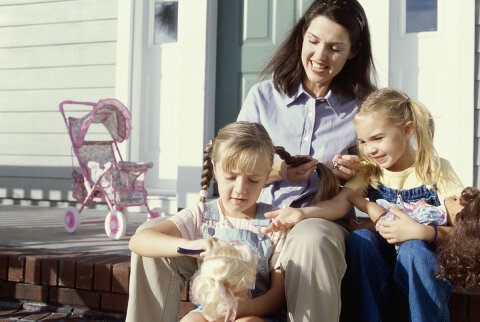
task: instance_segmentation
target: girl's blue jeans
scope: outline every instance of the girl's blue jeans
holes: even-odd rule
[[[420,240],[410,240],[401,244],[396,255],[395,246],[390,244],[377,232],[361,229],[353,231],[347,239],[347,271],[343,281],[343,306],[342,319],[352,321],[388,321],[392,319],[392,307],[401,305],[401,303],[392,303],[394,298],[403,299],[409,308],[409,321],[449,321],[448,301],[452,291],[452,285],[445,279],[438,279],[434,277],[438,267],[438,262],[430,245]]]

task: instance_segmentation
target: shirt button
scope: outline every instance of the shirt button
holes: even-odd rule
[[[260,240],[264,240],[266,237],[267,236],[263,233],[261,231],[258,235],[258,239]]]
[[[311,112],[309,112],[308,115],[308,117],[312,118],[313,117],[313,113]]]
[[[304,139],[304,141],[308,141],[309,140],[308,136],[305,136]]]
[[[211,227],[210,226],[207,230],[208,234],[211,236],[213,236],[215,233],[215,228]]]

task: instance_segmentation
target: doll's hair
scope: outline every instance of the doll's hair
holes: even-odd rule
[[[254,286],[256,278],[256,270],[257,260],[256,256],[248,246],[244,244],[233,244],[227,243],[227,244],[216,247],[204,258],[199,270],[195,273],[191,287],[191,292],[192,302],[202,306],[203,313],[211,318],[215,319],[228,317],[234,312],[235,302],[234,293],[250,289]]]
[[[202,191],[206,192],[210,185],[213,178],[213,163],[220,164],[225,172],[229,172],[235,170],[249,172],[254,170],[258,164],[262,165],[266,172],[270,172],[274,159],[275,152],[289,165],[294,167],[310,161],[310,159],[303,157],[293,157],[282,147],[278,146],[274,146],[270,137],[265,129],[261,124],[240,121],[228,124],[219,131],[217,137],[211,140],[204,150],[203,159],[203,170],[200,184]],[[321,168],[326,166],[320,164],[317,168],[318,173],[326,176],[330,170]],[[206,199],[204,195],[200,197],[200,202],[205,202]],[[326,180],[332,184],[334,186],[337,182]]]
[[[455,285],[459,285],[463,287],[480,286],[480,191],[475,187],[468,187],[462,190],[459,203],[465,207],[456,215],[453,228],[437,248],[437,255],[439,263],[439,268],[437,273],[437,277],[444,277],[448,279]]]
[[[415,149],[415,169],[417,177],[425,184],[429,185],[433,185],[438,181],[440,169],[440,159],[434,146],[433,141],[435,129],[433,117],[429,111],[418,101],[409,97],[403,92],[399,90],[390,88],[384,88],[375,91],[366,98],[354,118],[355,123],[365,117],[372,117],[376,119],[384,119],[394,126],[403,127],[409,122],[412,122],[413,128],[413,133],[416,144]],[[370,180],[370,184],[375,187],[378,183],[378,178],[382,171],[381,167],[365,153],[360,144],[359,149],[362,156],[362,171],[366,179]]]
[[[260,75],[266,76],[273,72],[273,82],[276,89],[281,90],[291,98],[305,77],[305,71],[301,60],[302,47],[305,35],[313,19],[323,16],[340,25],[348,31],[351,44],[351,53],[358,53],[346,62],[343,68],[334,78],[331,85],[332,91],[342,96],[362,100],[376,88],[374,79],[375,69],[372,56],[370,32],[366,15],[360,3],[356,0],[315,0],[294,25],[287,37],[279,47]]]

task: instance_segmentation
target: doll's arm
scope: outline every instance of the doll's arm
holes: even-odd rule
[[[238,297],[238,306],[237,317],[248,316],[255,316],[259,317],[275,313],[283,307],[285,303],[285,298],[284,279],[280,269],[280,268],[274,270],[270,273],[271,285],[270,289],[264,294],[258,297],[251,299],[244,295]]]

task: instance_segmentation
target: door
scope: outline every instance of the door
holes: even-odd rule
[[[179,15],[179,1],[147,0],[135,1],[135,23],[133,65],[134,65],[132,98],[134,107],[133,112],[133,121],[134,129],[131,136],[138,135],[131,146],[132,156],[138,156],[138,161],[151,161],[154,165],[147,174],[145,180],[145,187],[150,195],[174,195],[176,191],[177,169],[177,135],[171,135],[177,132],[177,113],[180,87],[178,67],[180,63],[179,45],[177,38]]]
[[[236,120],[243,101],[252,85],[259,81],[258,76],[278,46],[285,38],[297,19],[313,0],[237,0],[235,1],[218,1],[217,53],[215,133],[226,124]]]
[[[474,52],[475,4],[473,0],[463,1],[435,0],[390,0],[390,46],[389,69],[389,86],[404,90],[410,97],[419,99],[430,111],[433,115],[436,127],[435,145],[440,155],[450,161],[464,185],[471,185],[473,181],[474,97]]]

